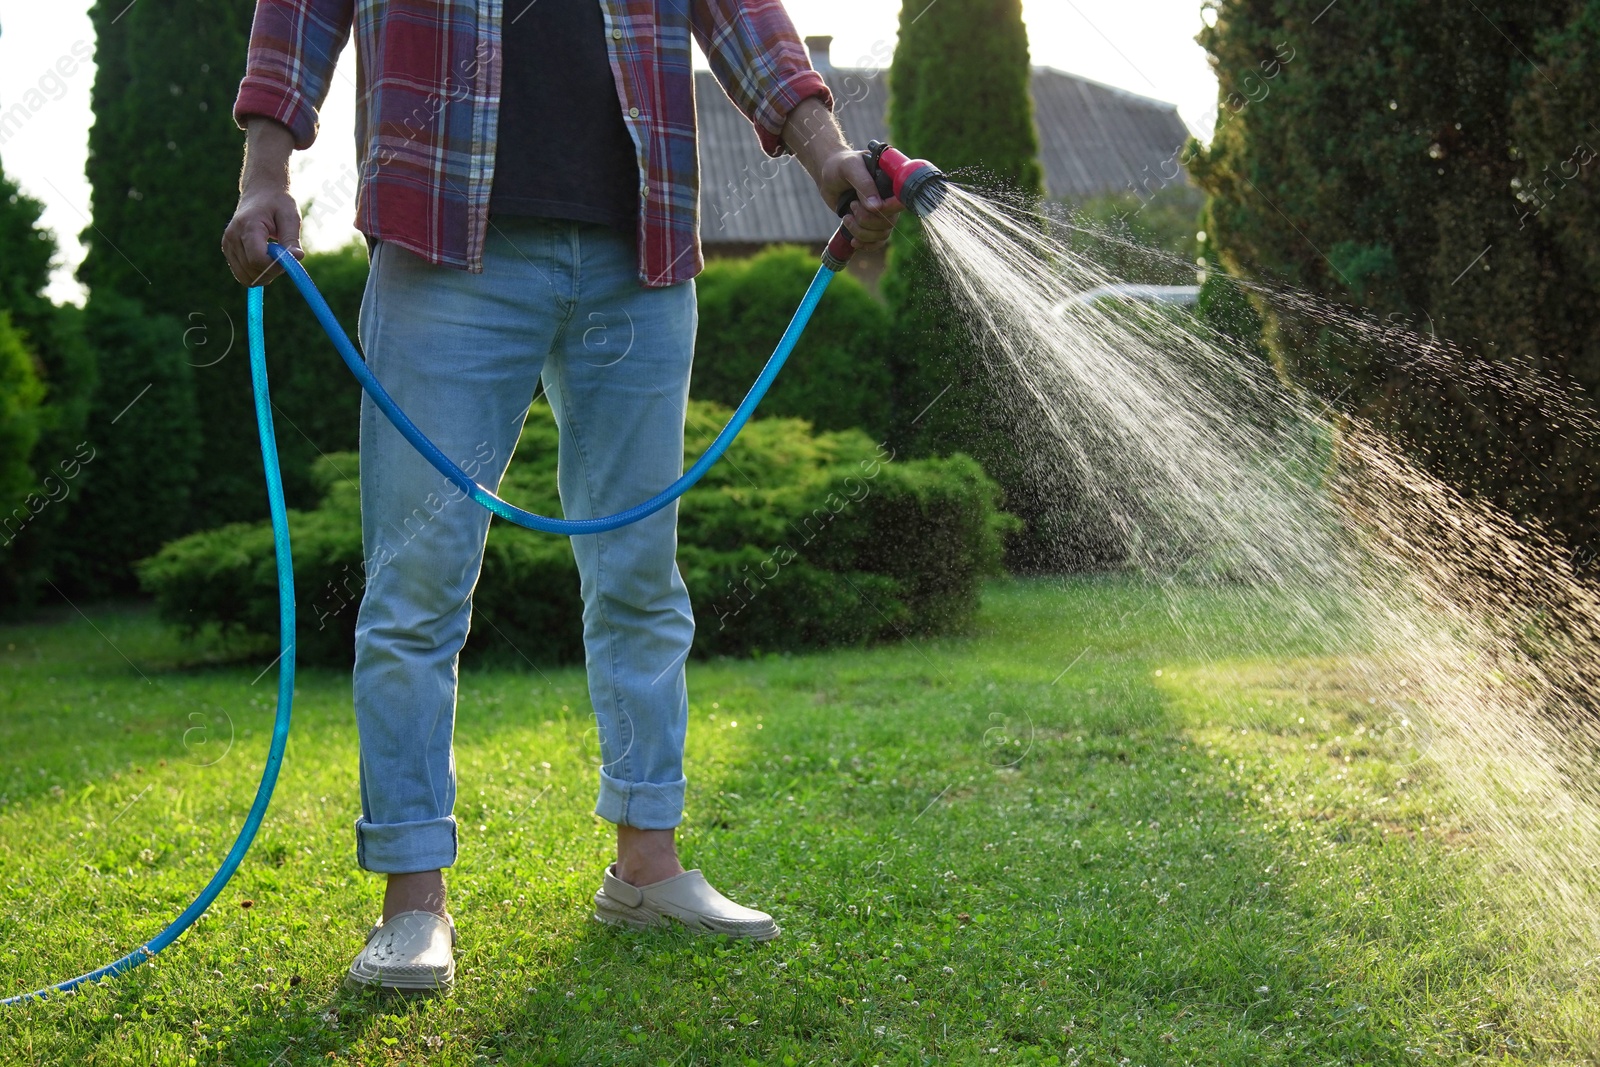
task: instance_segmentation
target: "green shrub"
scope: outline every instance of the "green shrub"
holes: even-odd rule
[[[901,4],[899,33],[889,77],[888,117],[894,144],[909,155],[927,159],[970,184],[981,184],[1030,201],[1043,195],[1044,182],[1033,110],[1028,36],[1019,0],[943,0],[936,4]],[[946,454],[961,450],[977,457],[1006,488],[1009,506],[1027,516],[1031,512],[1011,443],[1010,404],[986,372],[958,298],[940,272],[917,219],[907,214],[898,223],[882,288],[894,316],[896,409],[891,445],[906,455]]]
[[[815,433],[800,419],[767,419],[751,422],[729,453],[681,503],[679,565],[696,606],[696,653],[729,655],[797,650],[957,630],[970,621],[977,607],[979,578],[998,569],[1001,537],[1013,520],[996,510],[997,487],[966,457],[897,462],[860,430]],[[547,662],[581,660],[581,607],[575,563],[567,539],[536,534],[497,520],[490,531],[468,650]],[[277,613],[271,531],[266,523],[232,525],[175,540],[138,568],[164,619],[193,631],[214,625],[223,631],[265,637],[276,635]],[[349,663],[363,575],[355,455],[341,453],[322,460],[317,472],[324,497],[314,510],[291,512],[299,614],[297,653],[307,663]],[[559,515],[555,486],[556,431],[551,419],[530,418],[502,493],[523,507]],[[726,408],[692,401],[690,427],[710,432],[728,416]]]
[[[1230,276],[1207,229],[1207,237],[1198,250],[1204,273],[1195,309],[1196,318],[1264,362],[1271,363],[1271,357],[1263,339],[1264,327],[1261,317],[1241,286]],[[1203,215],[1203,225],[1210,226],[1210,211]]]
[[[856,278],[846,274],[837,276],[761,409],[763,414],[804,418],[823,431],[859,426],[881,441],[889,428],[892,380],[883,345],[889,326],[889,314]],[[741,401],[780,339],[819,265],[815,252],[794,247],[779,247],[747,260],[717,260],[709,263],[698,280],[699,328],[691,387],[692,396],[734,407]]]
[[[908,214],[898,223],[882,288],[894,315],[895,410],[890,445],[907,456],[969,454],[1004,488],[1005,507],[1028,524],[1027,534],[1009,544],[1007,566],[1025,571],[1059,566],[1062,555],[1049,528],[1075,486],[1042,486],[1031,469],[1028,421],[976,344],[964,303],[939,267],[918,220]],[[893,142],[910,156],[928,159],[967,185],[984,188],[1020,203],[1036,202],[1045,189],[1032,101],[1028,35],[1019,0],[942,0],[901,4],[899,36],[890,72],[888,118]]]
[[[5,555],[16,536],[35,515],[34,502],[45,499],[37,491],[30,459],[39,435],[39,409],[44,397],[44,389],[35,370],[33,357],[12,325],[8,312],[0,310],[0,555]]]
[[[95,376],[95,358],[82,333],[82,309],[72,305],[55,305],[45,294],[56,245],[53,234],[39,223],[43,205],[22,193],[15,182],[0,173],[0,312],[7,314],[12,333],[26,351],[42,392],[28,420],[37,436],[32,447],[31,482],[24,491],[27,516],[16,513],[16,498],[5,500],[10,521],[0,539],[0,606],[9,607],[32,602],[55,570],[60,551],[58,534],[72,506],[73,483],[83,451],[84,433]],[[0,406],[29,405],[28,391],[12,383],[0,392]],[[0,448],[12,461],[18,455],[15,436]]]
[[[87,252],[77,276],[98,297],[117,293],[181,324],[174,338],[184,337],[195,402],[189,416],[197,422],[207,484],[205,492],[192,496],[184,531],[255,517],[262,498],[248,366],[244,353],[244,295],[220,258],[218,243],[238,201],[241,134],[231,117],[239,73],[243,71],[255,4],[242,0],[169,0],[158,6],[117,0],[98,0],[89,7],[95,50],[90,102],[93,113],[85,171],[92,193],[93,223],[81,236]],[[229,357],[216,359],[232,330],[238,338]]]
[[[888,452],[857,430],[812,435],[800,421],[771,419],[752,423],[740,439],[744,449],[708,474],[706,487],[686,496],[680,515],[680,566],[694,598],[698,624],[696,648],[705,653],[738,654],[754,650],[790,650],[888,639],[900,634],[959,630],[977,609],[978,576],[999,569],[1000,535],[1011,523],[997,511],[998,489],[968,456],[910,462],[891,461]],[[723,413],[713,409],[690,422],[721,423]]]
[[[1069,222],[1074,227],[1058,231],[1058,236],[1075,251],[1086,256],[1107,273],[1125,282],[1171,285],[1194,285],[1194,262],[1200,253],[1197,233],[1206,196],[1196,187],[1186,183],[1174,183],[1145,196],[1130,192],[1115,192],[1087,198],[1071,204]]]
[[[44,205],[23,193],[17,182],[0,171],[0,307],[13,311],[13,326],[26,332],[31,323],[27,319],[27,313],[49,303],[41,294],[48,283],[51,262],[57,250],[52,232],[39,224]]]

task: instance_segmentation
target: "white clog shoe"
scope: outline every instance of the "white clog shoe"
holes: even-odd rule
[[[634,886],[616,877],[614,864],[606,870],[601,887],[594,896],[595,918],[609,924],[642,929],[678,922],[692,930],[764,942],[777,937],[781,931],[769,914],[736,904],[711,887],[700,870],[690,870],[665,880],[640,887]]]
[[[398,991],[444,993],[452,987],[455,968],[453,953],[457,933],[451,921],[432,912],[417,910],[401,913],[373,927],[363,948],[349,968],[346,985]]]

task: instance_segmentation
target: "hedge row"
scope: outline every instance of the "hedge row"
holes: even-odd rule
[[[681,501],[679,564],[697,612],[696,652],[700,655],[790,651],[960,630],[977,611],[980,578],[999,569],[1002,536],[1015,522],[997,509],[998,488],[968,456],[902,462],[859,430],[816,433],[802,420],[775,418],[752,422],[723,461]],[[494,521],[474,602],[478,620],[467,645],[469,653],[494,652],[546,663],[582,658],[579,580],[569,542]],[[232,525],[175,540],[138,566],[142,584],[155,596],[163,618],[194,632],[211,628],[266,638],[276,635],[277,610],[270,526],[258,523]],[[316,473],[324,495],[316,508],[290,514],[300,616],[297,650],[302,663],[348,664],[363,574],[355,454],[337,454],[322,461]],[[531,510],[560,514],[555,488],[556,429],[550,417],[529,418],[502,494]],[[725,407],[693,401],[690,426],[716,426],[728,416]]]

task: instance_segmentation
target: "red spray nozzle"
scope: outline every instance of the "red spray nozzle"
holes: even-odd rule
[[[887,175],[892,185],[894,194],[908,210],[921,217],[934,210],[943,202],[946,186],[946,178],[940,170],[928,161],[910,158],[900,151],[882,142],[872,142],[869,149],[875,171]]]
[[[936,209],[944,200],[947,188],[947,179],[937,167],[924,160],[914,160],[883,142],[873,141],[863,155],[881,196],[885,199],[895,197],[915,215],[924,216]],[[823,261],[831,270],[842,270],[853,254],[852,237],[842,224],[823,255]],[[859,197],[854,190],[850,190],[842,198],[838,206],[838,214],[846,217]]]

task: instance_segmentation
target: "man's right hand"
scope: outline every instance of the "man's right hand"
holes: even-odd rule
[[[293,136],[287,127],[267,118],[250,119],[239,204],[223,235],[222,250],[237,281],[246,286],[266,285],[282,271],[267,249],[269,239],[278,242],[299,260],[304,254],[299,244],[300,218],[298,207],[288,190],[288,159],[294,148]]]

